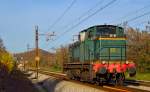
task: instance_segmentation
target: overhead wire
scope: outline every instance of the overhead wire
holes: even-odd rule
[[[80,20],[87,15],[92,11],[95,10],[93,9],[97,7],[105,1],[103,0],[101,0],[98,2],[92,7],[87,11],[84,13],[79,17],[78,16],[78,20]]]
[[[136,13],[141,12],[141,11],[150,7],[150,3],[149,5],[147,5],[141,8],[134,11],[132,11],[121,17],[115,20],[109,22],[109,23],[113,23],[114,22],[119,21],[128,17]]]
[[[76,1],[77,0],[73,0],[71,3],[65,10],[56,20],[49,28],[48,31],[55,27],[56,24],[61,21],[61,20],[67,13],[72,7],[75,3]]]
[[[130,22],[142,17],[150,14],[150,10],[149,12],[145,12],[144,14],[137,16],[126,21],[129,22]]]
[[[73,6],[76,2],[78,0],[72,0],[72,2],[70,4],[64,11],[53,23],[53,24],[50,25],[48,29],[48,31],[52,30],[56,25],[56,24],[60,22],[67,13],[68,11],[69,13],[69,11]],[[47,44],[46,47],[48,46]]]
[[[137,22],[132,25],[132,26],[136,26],[139,25],[137,26],[145,24],[149,22],[148,20],[145,21]]]
[[[62,37],[62,35],[63,35],[69,31],[80,25],[82,23],[89,19],[89,18],[93,16],[99,12],[106,8],[110,5],[114,3],[114,2],[118,0],[113,0],[111,1],[102,7],[97,10],[93,13],[83,19],[76,24],[72,26],[72,27],[65,31],[59,36]],[[57,39],[58,39],[58,38],[57,37]]]
[[[101,0],[98,2],[85,12],[80,16],[75,19],[71,21],[62,28],[60,29],[65,29],[71,26],[73,22],[74,23],[75,23],[79,21],[86,16],[88,16],[89,13],[93,11],[93,10],[104,2],[104,0]]]
[[[91,12],[97,7],[103,3],[104,1],[105,0],[101,0],[99,1],[95,4],[89,9],[85,12],[82,14],[80,15],[82,16],[80,16],[74,20],[70,22],[67,24],[62,28],[60,29],[64,29],[65,27],[65,29],[69,27],[70,27],[71,24],[79,21],[84,17],[86,16]],[[53,42],[55,41],[54,39]],[[47,44],[47,46],[48,46],[48,45]]]
[[[61,34],[59,34],[61,35],[56,38],[59,39],[68,32],[71,31],[82,23],[84,22],[93,16],[106,8],[118,0],[112,0],[106,4],[98,9],[94,12],[83,19],[76,24],[71,27],[67,30],[65,31]]]

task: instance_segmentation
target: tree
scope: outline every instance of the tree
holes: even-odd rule
[[[127,50],[127,55],[128,59],[130,59],[134,60],[137,65],[138,70],[140,70],[141,72],[145,72],[149,69],[148,68],[150,69],[150,64],[149,66],[150,62],[150,33],[146,32],[148,31],[143,31],[138,29],[128,28],[127,33],[128,44],[126,45],[128,45]]]
[[[3,41],[0,37],[0,50],[5,50],[5,47],[3,43]]]
[[[7,68],[6,71],[7,69],[9,73],[13,68],[14,64],[13,56],[8,52],[7,52],[3,43],[3,41],[4,40],[0,39],[0,68]],[[4,67],[1,66],[6,66]]]
[[[60,66],[61,67],[64,65],[62,64],[68,61],[68,46],[62,46],[56,50],[56,64]]]
[[[5,51],[5,47],[3,43],[3,41],[0,37],[0,62],[3,54],[3,53],[7,52]]]

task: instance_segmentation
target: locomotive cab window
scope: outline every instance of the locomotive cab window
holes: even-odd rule
[[[125,37],[124,30],[121,28],[117,27],[116,30],[117,37]]]
[[[108,28],[104,27],[97,27],[97,29],[96,36],[99,37],[116,37],[116,29],[112,27],[106,27]]]

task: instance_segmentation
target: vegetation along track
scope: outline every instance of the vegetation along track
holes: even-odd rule
[[[55,79],[64,80],[71,82],[77,83],[83,85],[91,87],[98,89],[101,89],[106,91],[117,92],[143,92],[143,90],[136,89],[125,87],[127,86],[115,86],[111,84],[105,84],[102,86],[93,85],[92,83],[82,82],[74,80],[72,80],[68,79],[66,75],[62,73],[57,73],[43,70],[39,70],[39,73],[51,76],[57,78]]]

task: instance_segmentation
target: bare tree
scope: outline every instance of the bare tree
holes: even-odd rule
[[[147,31],[143,31],[138,29],[128,28],[127,32],[128,46],[127,53],[128,59],[130,59],[134,60],[137,65],[138,69],[142,72],[144,72],[149,69],[150,69],[150,35]]]

